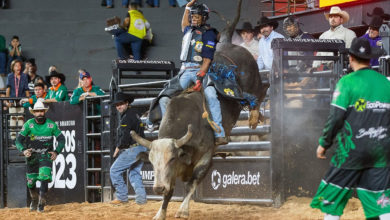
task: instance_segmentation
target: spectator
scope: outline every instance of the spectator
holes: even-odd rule
[[[22,73],[22,61],[18,60],[14,60],[11,64],[11,68],[12,72],[8,76],[6,86],[7,86],[6,93],[6,97],[29,97],[30,95],[28,88],[28,76]],[[12,101],[7,101],[6,104],[9,108],[9,113],[14,114],[24,114],[24,110],[19,104],[21,103]],[[22,115],[16,116],[11,116],[10,125],[12,127],[19,125],[23,125],[24,121],[24,117]],[[16,137],[16,132],[11,132],[11,138],[13,141]]]
[[[345,43],[346,48],[349,48],[353,39],[357,36],[356,35],[353,31],[344,27],[343,24],[348,22],[349,18],[349,16],[348,12],[344,11],[341,10],[339,6],[335,6],[330,9],[330,13],[326,14],[325,15],[325,19],[329,21],[330,29],[322,34],[320,35],[319,39],[336,39],[343,40]],[[313,67],[317,68],[318,67],[322,64],[326,64],[326,68],[324,69],[331,69],[332,67],[332,62],[330,61],[326,62],[320,61],[314,61],[313,63]],[[334,54],[331,52],[318,52],[317,55],[322,56],[331,56]]]
[[[20,102],[24,108],[33,107],[37,100],[41,100],[41,102],[44,102],[44,100],[47,94],[46,93],[46,85],[43,83],[37,82],[39,83],[34,84],[34,95],[33,95],[29,98],[25,98],[20,101]]]
[[[273,52],[271,48],[271,43],[273,39],[278,38],[284,38],[284,36],[274,31],[278,26],[278,23],[275,21],[273,21],[266,17],[262,17],[260,21],[259,22],[258,21],[259,25],[260,32],[262,36],[259,42],[259,55],[257,61],[258,66],[260,71],[261,70],[265,69],[267,70],[271,70],[272,66],[273,58]]]
[[[58,73],[58,70],[56,66],[55,65],[51,65],[48,70],[48,74],[49,74],[53,71],[57,71]]]
[[[45,103],[58,102],[70,100],[69,99],[67,87],[64,85],[65,79],[65,75],[56,71],[52,71],[47,77],[46,75],[46,82],[51,84],[51,86],[46,97]]]
[[[21,60],[23,60],[22,53],[22,48],[20,43],[19,38],[18,36],[13,36],[11,40],[11,42],[8,47],[8,67],[9,67],[12,61],[16,59]],[[12,70],[12,68],[11,68],[9,72],[13,71]]]
[[[5,36],[0,35],[0,90],[4,90],[5,88],[5,78],[7,71],[7,53],[8,51],[6,47],[6,41],[4,37]]]
[[[34,61],[35,64],[35,59],[31,58],[24,62],[24,67],[23,72],[24,74],[28,74],[29,69]]]
[[[258,56],[259,48],[259,43],[258,41],[254,39],[254,30],[250,22],[244,22],[241,28],[236,30],[238,34],[242,37],[243,41],[244,42],[239,45],[241,46],[248,50],[251,53],[255,60],[257,60]]]
[[[168,0],[170,7],[176,7],[177,5],[176,4],[176,0]]]
[[[370,13],[367,13],[368,18],[369,17],[378,16],[382,18],[384,20],[390,20],[390,14],[386,14],[383,9],[379,7],[375,7],[370,15]]]
[[[83,83],[82,79],[79,78],[81,77],[78,77],[78,84],[76,88],[75,89],[82,87],[83,86],[82,82]],[[78,71],[78,75],[81,76],[79,75],[85,72],[88,72],[84,69],[79,69]]]
[[[14,60],[11,64],[11,68],[12,72],[8,75],[7,82],[7,86],[6,97],[28,97],[30,96],[28,88],[28,76],[24,74],[23,75],[21,71],[22,67],[22,61],[18,60]],[[9,103],[9,106],[11,106],[11,103]]]
[[[125,59],[129,58],[129,54],[125,49],[128,44],[130,44],[133,55],[135,60],[141,60],[141,53],[142,41],[145,36],[147,31],[150,27],[149,22],[145,19],[143,15],[138,9],[137,4],[131,2],[127,16],[123,23],[123,27],[129,28],[127,32],[123,29],[118,29],[114,31],[115,40],[115,44],[117,51],[118,57],[121,59]]]
[[[297,18],[293,16],[288,16],[290,17],[285,18],[283,22],[283,29],[285,33],[288,37],[290,39],[314,39],[314,37],[306,32],[303,32],[300,28],[300,26]],[[312,66],[312,62],[310,61],[296,60],[289,60],[288,63],[289,73],[299,73],[306,72],[307,68],[311,67]],[[313,53],[311,52],[293,51],[289,51],[288,54],[290,56],[313,56]]]
[[[329,21],[330,27],[330,29],[322,34],[319,38],[322,39],[339,39],[344,41],[346,46],[346,48],[350,48],[352,40],[356,37],[356,34],[351,30],[344,27],[343,24],[347,23],[349,20],[349,16],[348,12],[344,11],[341,10],[339,6],[335,6],[330,9],[330,13],[329,14],[325,14],[325,18]]]
[[[74,90],[72,95],[70,99],[70,104],[77,104],[84,100],[86,96],[91,96],[91,97],[103,95],[106,93],[98,86],[93,85],[93,83],[92,78],[88,72],[85,71],[81,73],[79,77],[82,82],[82,87],[80,87]]]
[[[360,37],[360,38],[364,38],[368,40],[370,43],[371,47],[382,47],[382,38],[383,37],[379,36],[379,29],[381,26],[383,22],[383,21],[382,17],[377,16],[373,16],[369,25],[368,33],[367,33]],[[378,58],[372,58],[370,61],[370,65],[373,66],[378,66],[379,64]]]
[[[158,8],[160,5],[160,0],[146,0],[146,3],[149,5],[147,6]],[[176,0],[168,0],[170,8],[171,7],[176,7]]]
[[[28,68],[28,72],[27,72],[29,80],[29,88],[30,90],[34,90],[35,84],[39,81],[44,81],[42,76],[37,75],[37,67],[35,63],[35,59],[29,59],[30,66]]]
[[[0,35],[0,77],[5,76],[5,75],[7,72],[7,54],[6,41],[4,37],[5,36]]]
[[[101,5],[104,6],[106,6],[106,8],[112,8],[114,7],[113,2],[113,0],[103,0]],[[122,7],[127,8],[129,3],[129,0],[122,0]],[[136,0],[139,2],[141,2],[141,0]]]
[[[4,9],[8,9],[9,5],[9,0],[0,0],[0,8]]]

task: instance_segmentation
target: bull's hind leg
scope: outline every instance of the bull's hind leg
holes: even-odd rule
[[[171,189],[168,193],[168,194],[163,196],[163,201],[162,205],[157,213],[153,218],[153,220],[165,220],[166,216],[166,212],[168,205],[169,202],[173,194],[173,189]]]
[[[208,153],[207,155],[206,153],[194,168],[193,174],[191,179],[186,183],[186,194],[184,199],[180,207],[176,213],[175,216],[177,218],[188,218],[189,216],[189,202],[196,188],[205,176],[211,164],[212,155]]]

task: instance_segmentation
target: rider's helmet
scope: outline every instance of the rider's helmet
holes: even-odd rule
[[[195,5],[191,6],[189,17],[189,21],[192,26],[192,22],[191,15],[196,14],[198,14],[202,16],[202,24],[204,24],[208,18],[209,16],[209,11],[210,11],[206,4],[193,4]]]

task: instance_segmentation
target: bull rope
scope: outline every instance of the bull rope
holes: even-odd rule
[[[210,115],[207,110],[206,105],[206,99],[205,97],[203,88],[201,88],[200,93],[201,91],[202,99],[202,104],[204,112],[202,114],[202,118],[207,120],[207,121],[211,127],[215,132],[219,133],[221,132],[221,128],[210,118]],[[188,93],[195,92],[192,87],[187,89],[184,92]]]
[[[222,53],[219,54],[229,60],[232,64],[238,67],[238,65],[228,56]]]
[[[206,101],[203,88],[202,86],[200,93],[201,91],[203,102],[203,108],[204,112],[202,114],[202,118],[206,119],[209,124],[213,130],[217,133],[219,133],[221,132],[221,128],[210,118],[210,115],[207,110],[206,105]],[[228,60],[234,65],[237,66],[237,64],[228,56],[222,53],[219,53]],[[188,93],[195,92],[193,89],[193,87],[189,88],[187,88],[184,92]]]

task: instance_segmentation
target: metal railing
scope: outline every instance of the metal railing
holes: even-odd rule
[[[262,3],[271,3],[271,6],[272,10],[263,10],[262,9],[261,14],[265,15],[263,14],[267,13],[271,13],[271,16],[276,16],[276,14],[282,12],[286,11],[286,14],[295,13],[297,12],[297,8],[305,8],[305,10],[309,9],[313,9],[318,7],[318,1],[316,0],[308,0],[300,1],[303,3],[298,3],[295,1],[291,2],[290,0],[263,0]],[[277,3],[287,4],[286,6],[276,9],[276,4],[279,4]]]
[[[105,199],[105,193],[109,193],[108,199],[112,197],[112,191],[111,184],[107,185],[106,182],[106,176],[107,169],[104,169],[105,160],[109,159],[108,165],[111,165],[111,146],[106,146],[103,135],[102,134],[106,132],[105,127],[106,118],[107,118],[106,114],[101,113],[106,111],[101,107],[106,108],[104,101],[109,99],[110,95],[102,95],[104,96],[86,97],[83,103],[83,110],[84,118],[83,125],[84,129],[83,134],[84,156],[84,172],[85,201],[92,202],[101,201],[102,203]],[[100,143],[100,149],[96,149],[98,139]]]

